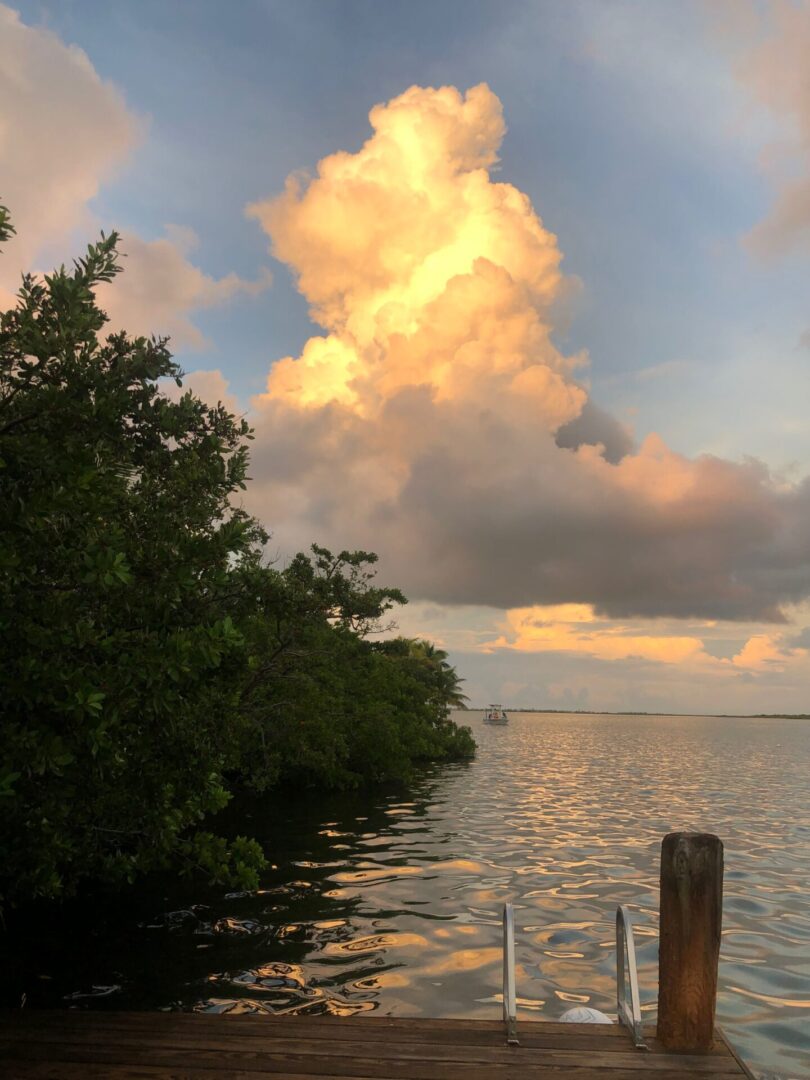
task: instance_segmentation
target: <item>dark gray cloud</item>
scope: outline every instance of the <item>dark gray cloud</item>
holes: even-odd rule
[[[633,450],[634,442],[631,433],[609,413],[595,404],[589,399],[585,404],[579,416],[558,429],[556,436],[556,443],[560,448],[575,449],[582,445],[603,445],[606,459],[614,464]]]
[[[331,546],[373,548],[381,555],[384,579],[398,583],[413,599],[507,607],[573,602],[590,603],[608,617],[657,616],[784,621],[782,606],[810,596],[810,481],[786,489],[775,484],[761,462],[735,463],[708,456],[690,460],[673,455],[657,442],[612,464],[597,453],[561,448],[547,429],[519,424],[497,408],[470,410],[467,403],[436,402],[425,388],[397,393],[373,421],[334,405],[314,410],[292,410],[276,405],[263,410],[254,455],[252,507],[276,533],[275,540],[286,551],[316,539]]]

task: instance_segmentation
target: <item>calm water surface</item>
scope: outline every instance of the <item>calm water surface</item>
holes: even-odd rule
[[[3,982],[6,999],[25,991],[30,1005],[120,1008],[186,1008],[206,1011],[369,1012],[402,1016],[499,1016],[501,904],[510,899],[515,904],[519,995],[524,1017],[553,1020],[580,1002],[613,1012],[615,973],[613,926],[616,903],[627,903],[636,914],[643,1007],[654,1016],[657,972],[657,879],[660,838],[673,828],[716,831],[725,842],[726,868],[719,1018],[745,1058],[759,1069],[810,1079],[810,722],[751,719],[514,714],[508,728],[487,727],[475,712],[466,716],[480,745],[475,764],[433,770],[409,790],[395,795],[262,802],[241,829],[265,840],[273,864],[258,893],[238,894],[167,882],[153,884],[113,907],[72,909],[62,919],[17,932],[7,949]]]

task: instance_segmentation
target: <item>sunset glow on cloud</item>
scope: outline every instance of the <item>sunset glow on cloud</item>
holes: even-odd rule
[[[581,652],[601,659],[616,660],[636,658],[663,663],[681,663],[694,660],[703,654],[703,643],[698,637],[639,634],[621,625],[593,625],[595,618],[592,610],[585,609],[588,618],[576,617],[557,621],[554,617],[554,608],[548,611],[541,607],[509,610],[506,617],[507,632],[494,641],[487,643],[486,648],[506,647],[528,652]]]
[[[338,403],[367,418],[378,416],[385,404],[406,388],[429,388],[434,400],[485,402],[492,391],[531,402],[540,423],[553,430],[578,416],[587,395],[570,378],[579,359],[565,359],[549,341],[550,321],[544,314],[559,294],[562,282],[557,238],[545,230],[527,198],[511,185],[490,180],[504,132],[501,103],[483,84],[463,94],[451,86],[435,90],[413,87],[386,106],[375,106],[369,117],[375,133],[357,154],[337,153],[322,161],[311,184],[292,176],[283,195],[248,208],[272,238],[274,255],[290,265],[316,319],[330,334],[309,340],[300,359],[289,357],[273,365],[268,381],[267,400],[308,407]]]
[[[510,649],[529,653],[550,652],[578,653],[603,660],[636,660],[680,666],[683,670],[697,670],[718,675],[740,672],[783,671],[790,664],[804,661],[808,655],[808,649],[792,646],[781,633],[758,633],[747,638],[732,656],[720,659],[708,652],[703,638],[697,633],[686,635],[677,633],[677,623],[662,628],[660,624],[625,624],[598,619],[592,609],[583,605],[562,605],[548,608],[540,606],[511,610],[506,613],[502,634],[482,647],[487,650]]]
[[[511,608],[540,603],[587,603],[603,614],[782,620],[782,606],[810,593],[810,554],[802,538],[810,522],[810,485],[785,486],[754,460],[740,464],[705,455],[691,460],[652,435],[619,456],[606,454],[601,428],[622,426],[592,408],[583,379],[587,356],[566,356],[554,343],[555,305],[566,290],[559,245],[522,192],[491,177],[504,133],[501,102],[482,84],[463,94],[454,88],[412,88],[369,114],[374,133],[357,153],[338,152],[321,161],[313,178],[291,178],[284,193],[248,208],[270,235],[273,253],[288,264],[326,335],[309,338],[299,358],[282,358],[271,367],[265,393],[254,399],[258,428],[256,482],[251,502],[286,548],[315,533],[335,547],[361,547],[371,535],[389,573],[417,598]],[[687,658],[699,647],[686,638],[636,641],[633,653],[665,660]],[[601,654],[619,655],[630,646],[606,637]]]

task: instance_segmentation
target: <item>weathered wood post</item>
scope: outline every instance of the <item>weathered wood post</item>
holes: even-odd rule
[[[713,1041],[722,913],[723,845],[716,835],[701,833],[674,832],[665,836],[661,848],[660,901],[659,990],[657,1036],[667,1050],[695,1053],[709,1052]]]

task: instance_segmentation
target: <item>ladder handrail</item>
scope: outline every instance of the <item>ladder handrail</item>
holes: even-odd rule
[[[619,905],[616,910],[616,956],[617,972],[616,995],[618,1020],[629,1029],[636,1047],[648,1049],[643,1034],[633,922],[627,906]],[[507,902],[503,907],[503,1014],[508,1045],[518,1045],[516,1009],[515,948],[514,912],[512,904]],[[629,1009],[626,994],[626,984],[629,980],[630,992]]]
[[[635,1047],[646,1049],[642,1025],[633,924],[629,911],[624,905],[618,905],[616,912],[616,953],[617,975],[617,1010],[619,1022],[628,1027],[632,1035]],[[630,990],[630,1009],[628,1009],[626,994],[626,973],[629,978]],[[625,954],[627,961],[625,966]]]
[[[503,1017],[506,1028],[507,1040],[507,1045],[519,1045],[516,1026],[516,1006],[515,957],[514,924],[514,911],[511,903],[505,903],[503,910]]]

